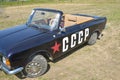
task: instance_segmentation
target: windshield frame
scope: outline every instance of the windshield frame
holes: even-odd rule
[[[63,12],[58,10],[48,9],[40,8],[36,8],[32,10],[32,13],[31,13],[27,22],[27,26],[28,25],[32,22],[32,19],[34,15],[37,10],[42,11],[50,12],[59,14],[60,16],[58,22],[57,30],[58,28],[59,30],[59,27],[62,15],[63,15]],[[53,31],[52,29],[51,31]]]

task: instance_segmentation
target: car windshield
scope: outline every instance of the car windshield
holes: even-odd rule
[[[57,29],[60,16],[61,15],[57,12],[48,11],[38,10],[33,10],[31,14],[29,25],[30,26],[42,29],[53,30]]]

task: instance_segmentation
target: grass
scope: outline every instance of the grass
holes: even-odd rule
[[[50,3],[48,4],[55,3],[89,3],[94,4],[92,3],[96,4],[101,3],[99,4],[103,4],[106,3],[104,4],[108,3],[111,4],[116,3],[114,4],[119,4],[120,1],[118,0],[113,1],[115,0],[108,0],[110,1],[104,0],[33,0],[21,1],[17,0],[19,1],[4,1],[0,0],[0,6],[16,6],[20,5],[18,6],[25,5],[37,4],[42,3]]]
[[[49,3],[53,2],[54,3],[56,1],[52,0],[31,0],[25,1],[21,1],[17,0],[19,1],[0,1],[1,5],[4,6],[12,6],[25,5],[31,4],[44,3]]]
[[[4,7],[2,11],[3,11],[0,15],[0,29],[3,29],[20,24],[25,23],[32,9],[36,7],[53,8],[61,10],[65,12],[66,13],[79,13],[93,15],[106,16],[108,20],[106,29],[103,31],[104,35],[102,39],[97,41],[97,42],[95,45],[91,46],[86,46],[80,49],[79,49],[69,56],[58,62],[54,64],[55,63],[50,63],[51,65],[51,67],[48,73],[47,73],[41,77],[36,78],[32,79],[27,78],[26,80],[119,80],[120,68],[120,26],[119,22],[120,18],[120,4],[119,6],[120,1],[118,0],[108,0],[110,1],[104,0],[99,0],[101,1],[95,0],[88,0],[90,1],[84,0],[76,0],[76,2],[70,3],[61,3],[51,4],[47,3],[41,4],[42,3],[30,5],[17,6],[9,7]],[[9,76],[4,74],[3,72],[0,72],[0,80],[16,80],[18,79],[16,76],[12,75]],[[80,3],[75,3],[78,2]]]

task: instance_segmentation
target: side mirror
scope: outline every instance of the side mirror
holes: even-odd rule
[[[61,28],[61,32],[66,32],[66,29],[65,28]]]
[[[60,33],[65,33],[66,31],[66,29],[64,28],[60,28]]]

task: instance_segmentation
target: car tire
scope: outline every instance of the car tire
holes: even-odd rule
[[[96,32],[94,32],[91,36],[89,40],[88,41],[88,45],[92,45],[96,43],[98,37],[98,33]]]
[[[28,77],[32,78],[37,77],[42,75],[46,72],[48,68],[48,64],[46,58],[44,56],[40,55],[35,55],[35,56],[31,58],[25,66],[23,72],[26,77]]]

